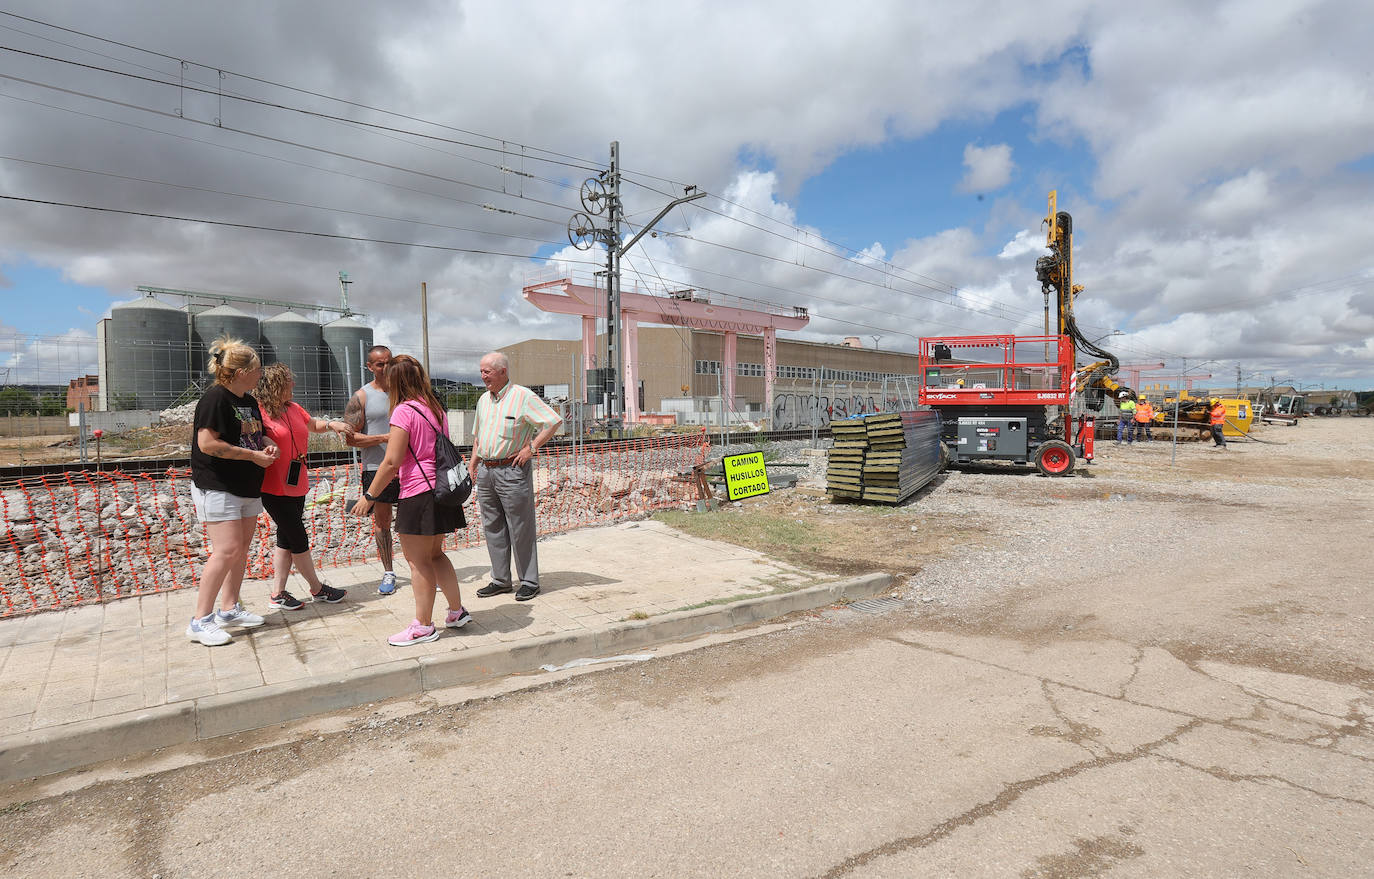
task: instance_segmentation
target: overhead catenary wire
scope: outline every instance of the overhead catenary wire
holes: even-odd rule
[[[418,132],[409,131],[293,107],[218,89],[188,87],[181,83],[171,83],[140,75],[5,46],[0,49],[123,76],[292,111],[334,119],[360,125],[376,127],[486,150],[504,152],[512,145],[541,154],[527,157],[538,161],[593,172],[601,170],[594,160],[569,155],[408,115],[350,100],[231,70],[211,63],[196,61],[77,30],[0,9],[0,14],[87,38],[143,53],[182,65],[189,64],[261,84],[350,106],[501,143],[500,147],[483,144],[467,143]],[[7,28],[31,37],[47,41],[147,70],[152,68],[30,32]]]
[[[690,236],[677,236],[691,241],[764,260],[869,286],[882,290],[887,290],[948,307],[984,314],[987,310],[918,293],[914,291],[900,289],[868,279],[813,265],[798,265],[794,262],[785,258],[773,256],[745,248]],[[1019,319],[1028,316],[1031,312],[1018,312],[1013,315],[1002,315],[1006,318],[1014,317]]]
[[[788,231],[804,237],[801,242],[781,233],[701,205],[697,208],[727,220],[737,223],[783,240],[790,244],[801,244],[804,248],[811,249],[834,258],[856,263],[870,269],[875,269],[881,266],[891,271],[915,277],[903,279],[932,290],[951,294],[959,291],[958,286],[916,273],[887,261],[879,261],[877,266],[856,259],[846,254],[858,254],[862,252],[829,240],[818,234],[792,224],[787,224],[717,194],[710,193],[711,198],[760,216],[786,227]],[[807,243],[804,239],[807,235],[827,244],[831,249]],[[629,179],[628,181],[658,194],[670,196],[672,195]],[[835,253],[841,249],[845,254]]]
[[[219,89],[203,88],[98,66],[0,45],[0,50],[128,78],[177,90],[238,101],[266,108],[301,114],[341,124],[369,129],[376,133],[425,149],[434,149],[442,154],[468,161],[507,173],[513,173],[566,189],[577,188],[566,181],[515,170],[502,163],[485,162],[461,154],[435,148],[425,143],[416,144],[396,136],[401,135],[482,150],[499,151],[503,155],[509,151],[509,145],[503,142],[500,147],[471,143],[321,112],[270,101]],[[244,130],[224,125],[221,121],[215,127],[246,134]],[[503,190],[488,188],[492,192],[510,195]],[[98,96],[83,93],[83,96],[99,100]],[[589,170],[581,166],[576,166],[581,170]],[[157,111],[143,107],[152,113]],[[199,120],[185,119],[194,122]]]
[[[106,177],[114,179],[162,186],[292,207],[297,207],[443,229],[504,238],[529,241],[540,244],[558,246],[561,242],[504,232],[484,230],[433,222],[411,217],[399,217],[261,196],[120,174],[9,156],[0,155],[0,161],[12,161],[38,166]],[[481,207],[478,203],[452,199],[461,203]]]
[[[854,263],[867,270],[886,272],[922,287],[962,297],[969,301],[986,303],[985,310],[1015,310],[1019,307],[990,297],[972,294],[957,285],[927,276],[886,260],[858,259],[864,252],[836,242],[816,232],[780,220],[748,206],[712,192],[710,197],[722,203],[745,211],[784,228],[799,237],[794,239],[775,230],[768,229],[698,204],[699,208],[722,218],[779,238],[787,242],[832,258]],[[631,179],[629,181],[650,191],[665,195],[669,194]],[[878,286],[900,293],[909,293],[889,283]],[[1014,316],[1019,318],[1030,316],[1028,312],[1016,310]],[[810,237],[822,242],[825,247],[810,243]],[[790,260],[784,261],[805,268],[809,266]],[[711,243],[706,239],[684,236],[705,243]]]
[[[897,286],[890,282],[880,283],[874,280],[825,269],[812,264],[782,257],[778,257],[684,233],[669,233],[673,236],[708,246],[718,247],[805,270],[818,271],[848,280],[931,302],[938,305],[984,314],[1000,310],[1006,319],[1024,320],[1034,316],[1030,311],[1020,310],[1015,306],[985,297],[971,295],[962,289],[949,284],[948,294],[966,298],[975,305],[946,298],[936,298]],[[852,263],[867,271],[899,276],[911,273],[889,262],[872,263],[861,261],[803,241],[799,242],[783,239],[838,261]],[[702,206],[707,212],[775,236],[779,233],[740,220]],[[818,240],[827,241],[823,237],[797,227],[789,227],[805,236],[815,236]],[[910,281],[938,293],[942,289],[920,281]],[[981,308],[976,305],[980,300],[989,303]],[[713,198],[722,198],[712,193]]]
[[[419,189],[388,181],[312,164],[284,157],[163,130],[70,108],[45,103],[0,92],[0,97],[57,111],[69,113],[211,147],[323,173],[374,184],[389,188],[447,201],[487,208],[486,204],[466,200],[430,190]],[[561,227],[565,226],[562,221],[516,211],[506,210],[509,214]]]
[[[333,101],[379,113],[396,116],[425,124],[493,140],[498,140],[493,136],[480,134],[409,116],[334,97],[239,73],[232,73],[232,75],[245,79]],[[96,51],[92,49],[65,42],[46,36],[36,34],[6,25],[0,25],[1,28],[99,57],[118,63],[125,64],[155,73],[162,73],[155,68]],[[508,173],[539,180],[554,185],[571,189],[573,185],[563,181],[530,173],[500,164],[481,162],[480,164]],[[500,139],[500,150],[503,155],[514,148],[519,150],[522,161],[527,158],[539,161],[548,161],[537,155],[530,155],[528,151],[549,152],[539,148],[519,143],[513,143],[506,139]],[[172,56],[118,42],[49,24],[48,27],[55,27],[93,39],[107,41],[117,45],[148,53],[167,60],[180,61]],[[394,140],[427,149],[433,149],[437,152],[475,162],[471,157],[434,148],[425,144],[417,144],[398,137],[390,137]],[[577,163],[560,163],[582,170],[596,170],[593,160],[578,160]],[[222,87],[213,90],[213,94],[221,97],[226,94],[247,99],[251,97],[237,92],[225,92]],[[364,125],[360,120],[340,120],[344,123],[357,122]],[[205,94],[212,94],[211,90],[207,88],[199,91]],[[177,83],[178,88],[184,87],[184,81]],[[496,149],[495,147],[477,146],[484,149]],[[196,80],[192,80],[194,84],[207,85]],[[15,16],[28,21],[36,21],[20,16]],[[425,136],[421,133],[414,133],[420,136]],[[1,11],[0,14],[10,14]]]
[[[519,198],[548,206],[570,211],[576,209],[568,205],[539,199],[524,195],[516,196],[494,187],[355,155],[315,145],[307,144],[250,130],[188,118],[174,113],[150,107],[0,72],[0,78],[151,114],[259,139],[269,142],[316,152],[326,155],[448,183],[504,196]],[[537,218],[552,222],[559,222],[546,218]]]
[[[346,241],[510,258],[529,260],[529,254],[479,249],[427,243],[384,239],[324,232],[183,216],[50,200],[0,194],[0,199],[8,201],[83,210],[88,211],[201,224]],[[564,259],[568,263],[586,265],[597,265],[588,261]]]

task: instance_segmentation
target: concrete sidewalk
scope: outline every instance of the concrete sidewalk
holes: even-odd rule
[[[414,618],[407,568],[397,554],[400,589],[390,597],[375,592],[382,569],[375,563],[324,571],[326,581],[349,592],[339,605],[309,604],[294,613],[267,608],[268,582],[246,581],[243,603],[268,619],[265,627],[239,631],[230,645],[208,649],[185,637],[195,595],[188,589],[0,621],[0,781],[35,776],[132,753],[247,730],[327,711],[587,657],[604,656],[826,604],[842,597],[861,598],[880,593],[890,584],[885,574],[843,581],[792,567],[740,547],[693,538],[650,520],[554,535],[540,541],[541,595],[519,604],[508,594],[481,600],[474,595],[490,571],[483,546],[450,552],[473,621],[461,630],[447,630],[436,642],[403,648],[390,647],[385,640]],[[295,576],[287,587],[300,597],[307,589]],[[445,602],[440,594],[435,615],[442,615]]]

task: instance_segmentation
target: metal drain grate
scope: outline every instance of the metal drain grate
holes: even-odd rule
[[[893,597],[880,598],[867,599],[854,602],[848,605],[849,609],[862,613],[871,614],[880,614],[907,607],[907,602],[901,599]]]

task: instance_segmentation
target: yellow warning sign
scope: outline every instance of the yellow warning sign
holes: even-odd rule
[[[729,501],[733,501],[769,493],[769,486],[762,451],[723,457],[723,468]]]

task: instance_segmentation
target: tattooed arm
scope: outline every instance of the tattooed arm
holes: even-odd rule
[[[361,389],[351,396],[346,406],[342,419],[352,431],[351,438],[344,439],[347,445],[358,448],[367,448],[383,444],[387,441],[389,434],[369,435],[362,432],[366,429],[364,389]]]

